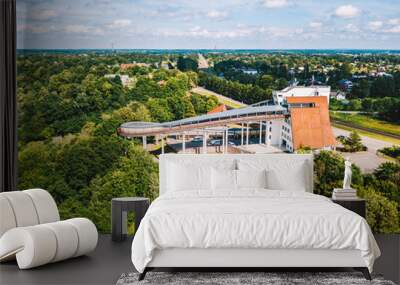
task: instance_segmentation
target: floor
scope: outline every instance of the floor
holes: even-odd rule
[[[122,273],[135,271],[130,259],[131,239],[120,243],[112,242],[110,235],[100,235],[97,249],[92,253],[87,256],[83,256],[68,260],[28,270],[19,270],[15,262],[0,264],[0,285],[23,284],[81,284],[115,284]]]
[[[90,255],[81,257],[44,266],[29,270],[19,270],[15,262],[4,263],[0,265],[0,285],[30,284],[115,284],[122,273],[135,271],[130,259],[130,253],[131,239],[118,243],[112,242],[110,235],[100,235],[97,249]],[[376,235],[376,239],[382,252],[382,257],[377,260],[375,266],[376,273],[383,274],[385,278],[400,284],[400,234],[395,235]]]

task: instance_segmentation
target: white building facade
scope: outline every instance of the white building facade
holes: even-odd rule
[[[275,104],[277,104],[281,105],[285,103],[287,97],[298,97],[319,96],[326,96],[327,98],[328,104],[329,106],[329,99],[331,87],[329,86],[290,86],[278,91],[273,91],[273,99]]]
[[[291,118],[289,117],[284,119],[281,129],[280,142],[279,146],[285,150],[291,152],[295,151],[294,150],[293,143],[293,138],[291,124]]]
[[[131,84],[134,80],[127,75],[115,74],[107,74],[103,76],[106,78],[113,79],[117,76],[119,76],[122,84],[125,87],[130,87]]]

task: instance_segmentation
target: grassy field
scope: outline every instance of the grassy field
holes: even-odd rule
[[[234,109],[236,108],[240,108],[244,106],[244,105],[236,103],[226,99],[219,97],[218,98],[219,102],[226,105],[226,106],[230,107]]]
[[[390,134],[397,136],[400,136],[400,124],[395,124],[380,120],[371,117],[366,115],[356,114],[341,113],[335,112],[330,112],[330,116],[332,120],[338,121],[338,123],[342,122],[345,123],[350,124],[357,128],[357,127],[364,128],[383,133]]]
[[[239,102],[222,95],[218,94],[206,89],[202,88],[195,88],[191,91],[194,93],[196,93],[205,96],[209,96],[213,95],[217,97],[219,102],[226,105],[226,106],[231,108],[234,109],[244,107],[246,106],[246,104]]]
[[[374,133],[362,130],[357,129],[357,132],[361,135],[375,139],[383,141],[390,143],[394,145],[400,145],[400,140],[390,137]],[[351,131],[355,129],[353,128],[336,123],[332,123],[332,126],[337,128],[349,131]]]

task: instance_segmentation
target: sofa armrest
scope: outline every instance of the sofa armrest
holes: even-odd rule
[[[76,218],[68,220],[26,227],[19,227],[8,230],[0,239],[0,261],[4,261],[16,258],[18,265],[20,269],[26,269],[40,266],[45,264],[83,255],[93,251],[96,247],[98,239],[98,235],[96,227],[90,220],[83,218]]]
[[[57,242],[52,230],[41,225],[34,226],[14,228],[6,232],[0,239],[0,261],[9,260],[15,256],[17,260],[20,269],[26,269],[42,265],[51,262],[55,255],[57,247]]]

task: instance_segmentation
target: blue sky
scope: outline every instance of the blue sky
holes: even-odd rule
[[[156,0],[17,0],[18,32],[18,48],[112,48],[177,48],[181,49],[204,48],[282,49],[325,48],[400,49],[400,0],[361,1],[285,0],[221,0],[217,1],[173,0],[168,1]]]

